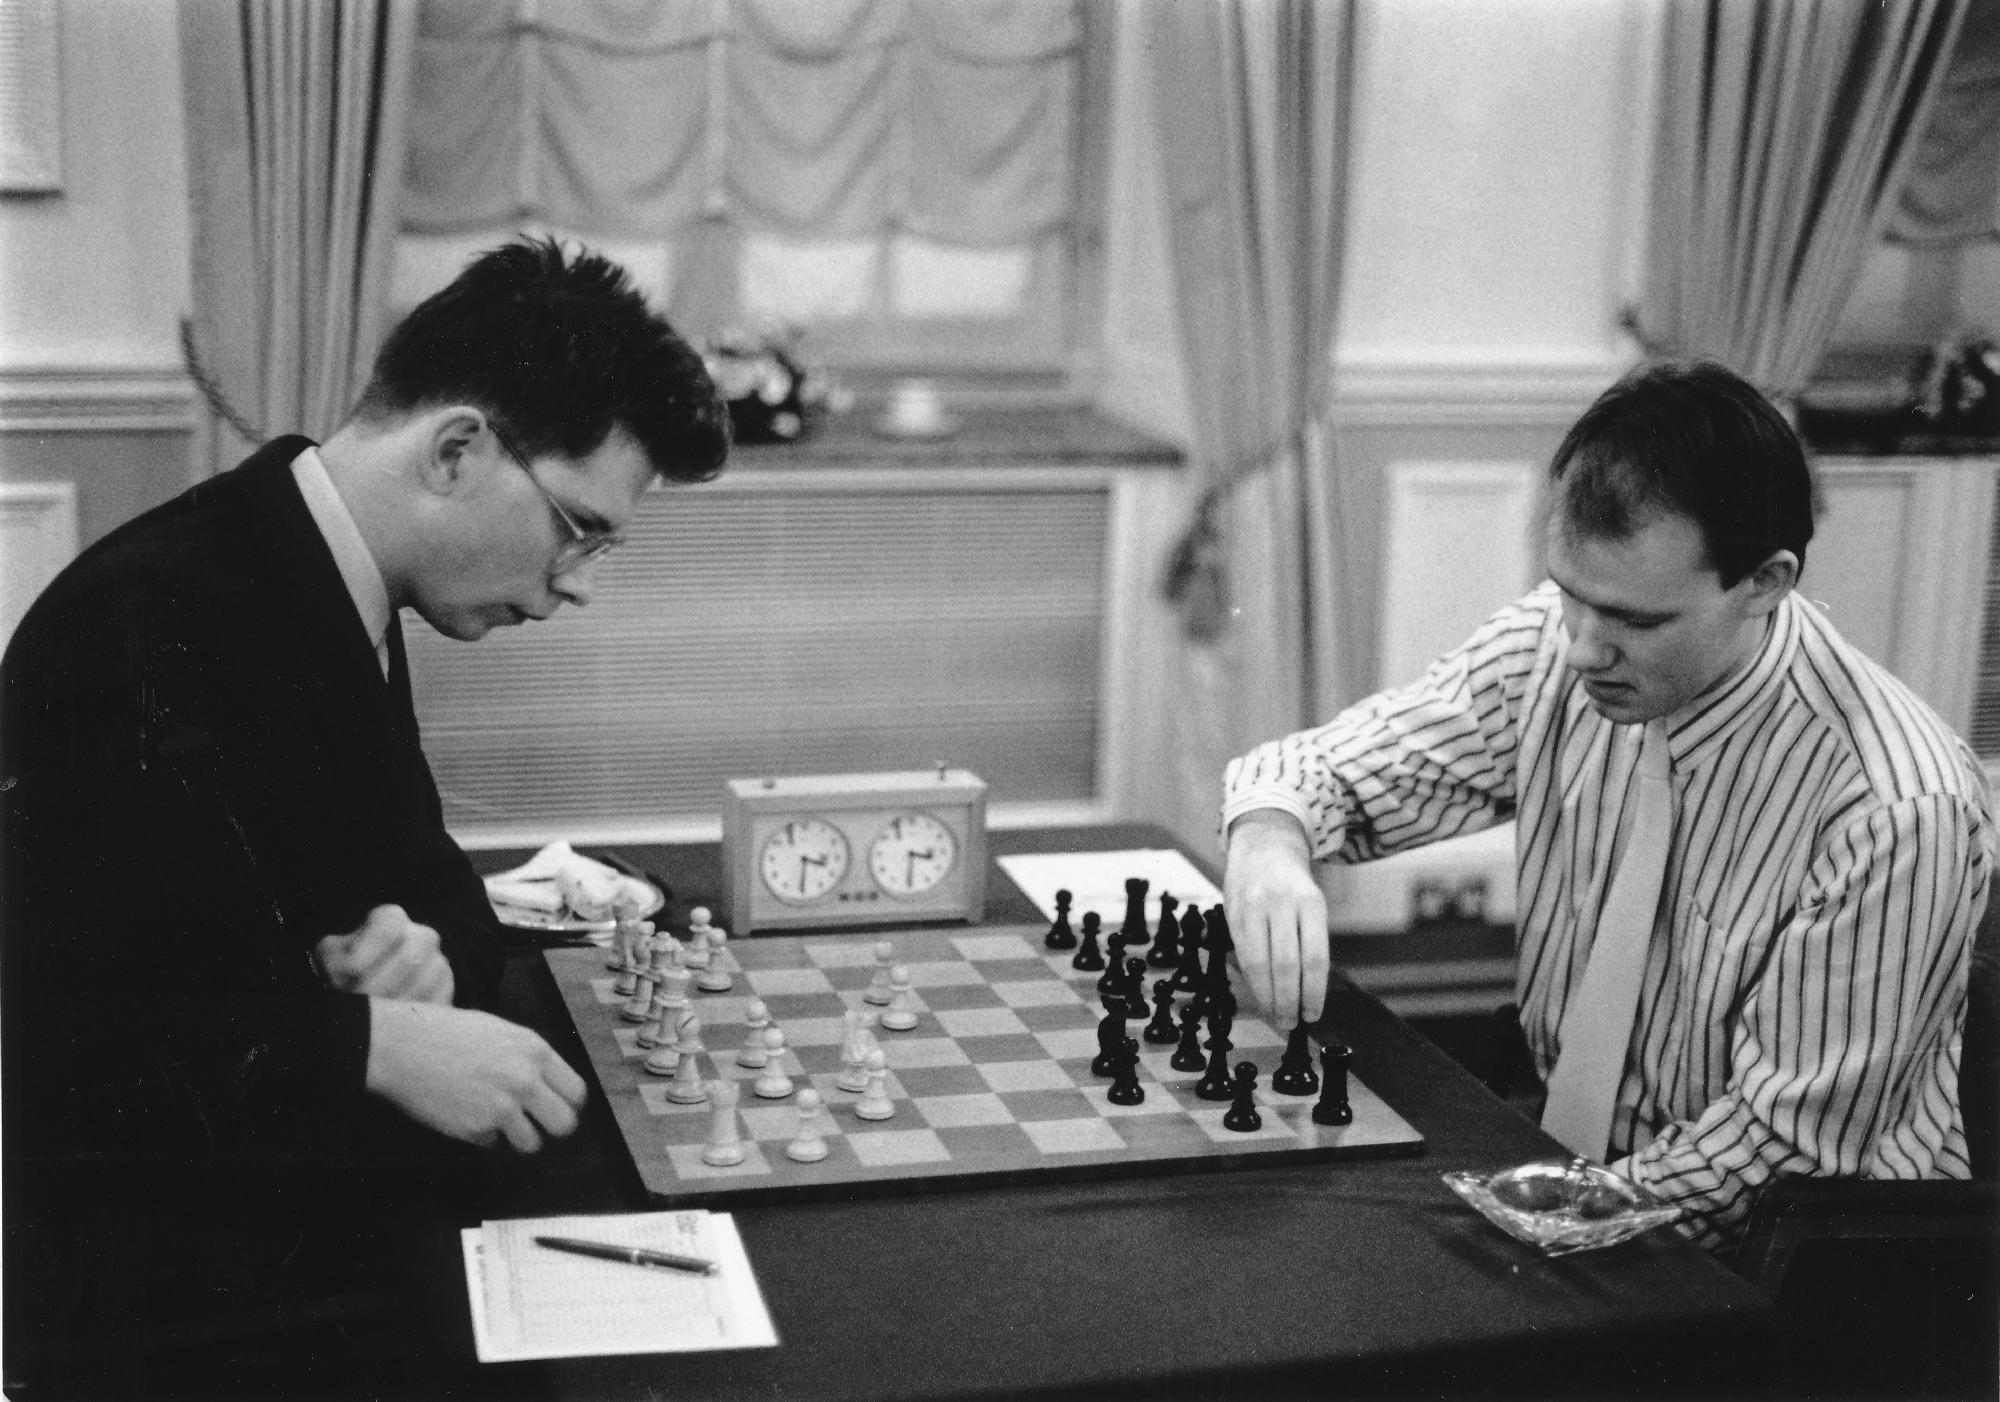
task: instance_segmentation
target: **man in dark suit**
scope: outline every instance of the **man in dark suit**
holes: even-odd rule
[[[295,1383],[357,1376],[300,1320],[387,1282],[405,1215],[438,1204],[463,1214],[467,1144],[530,1152],[575,1128],[585,1084],[536,1034],[489,1014],[500,963],[494,918],[466,858],[447,834],[411,706],[398,612],[407,608],[458,640],[589,602],[592,562],[617,542],[654,476],[701,481],[721,470],[728,418],[698,357],[603,259],[522,242],[486,254],[391,332],[356,410],[324,446],[288,437],[95,543],[57,578],[23,620],[0,665],[0,847],[4,855],[7,1382],[86,1394],[270,1386],[256,1359]]]

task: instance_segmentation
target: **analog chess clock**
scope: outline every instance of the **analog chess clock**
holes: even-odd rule
[[[762,930],[978,920],[984,910],[986,784],[971,772],[940,767],[930,770],[728,780],[723,809],[723,858],[729,893],[730,924],[740,933]]]

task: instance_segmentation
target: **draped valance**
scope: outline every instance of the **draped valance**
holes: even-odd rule
[[[668,237],[703,216],[725,215],[747,227],[793,236],[864,237],[898,230],[958,246],[1015,245],[1063,227],[1074,207],[1081,0],[616,0],[423,0],[403,224],[408,231],[443,235],[534,222],[607,236]]]

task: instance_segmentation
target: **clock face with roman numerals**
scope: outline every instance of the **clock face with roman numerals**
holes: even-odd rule
[[[797,904],[815,902],[837,887],[847,872],[851,855],[846,837],[836,825],[816,817],[799,817],[785,823],[766,838],[760,854],[759,869],[765,887],[781,901]]]
[[[952,872],[957,860],[958,843],[949,826],[933,815],[921,811],[898,814],[888,821],[870,845],[869,867],[877,885],[890,897],[902,899],[921,895],[937,887]]]

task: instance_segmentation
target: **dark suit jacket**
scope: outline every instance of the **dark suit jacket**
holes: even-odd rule
[[[97,542],[62,572],[26,616],[0,664],[0,840],[4,845],[4,1007],[9,1311],[31,1304],[38,1319],[99,1329],[136,1311],[142,1327],[325,1291],[352,1262],[340,1231],[385,1211],[401,1166],[454,1151],[364,1095],[368,1002],[326,988],[310,956],[319,937],[356,928],[372,905],[395,902],[441,933],[462,1004],[488,1004],[499,973],[498,933],[478,879],[446,832],[400,668],[386,685],[364,629],[288,468],[307,440],[288,437]]]

